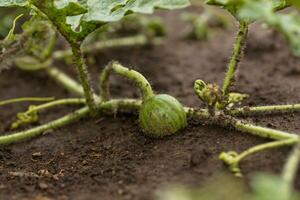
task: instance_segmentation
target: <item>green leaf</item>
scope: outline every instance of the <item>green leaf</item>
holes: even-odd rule
[[[217,174],[204,183],[202,187],[197,187],[191,188],[180,186],[176,186],[170,187],[158,192],[158,200],[248,200],[245,186],[242,181],[242,179],[237,179],[233,176],[222,174]]]
[[[209,5],[213,5],[218,6],[226,10],[231,13],[235,18],[237,14],[237,13],[240,8],[240,7],[243,2],[243,0],[208,0],[205,2]]]
[[[83,20],[89,22],[89,21],[104,22],[108,22],[117,21],[124,17],[126,14],[134,12],[139,13],[149,14],[153,13],[156,8],[169,9],[176,9],[185,7],[189,5],[189,0],[87,0],[87,7],[89,12],[85,14]]]
[[[169,188],[158,193],[159,200],[299,200],[299,194],[278,176],[263,173],[259,173],[261,174],[256,175],[251,182],[251,193],[246,188],[242,179],[236,179],[231,176],[227,176],[221,175],[215,177],[209,181],[202,185],[204,187],[191,189],[192,188],[185,188],[181,186],[173,187]]]
[[[240,20],[240,18],[238,16],[240,11],[245,5],[245,4],[249,6],[249,5],[257,3],[257,0],[207,0],[206,3],[210,5],[213,5],[218,6],[226,10],[232,14],[236,19]],[[291,3],[287,1],[289,0],[263,0],[264,1],[258,1],[264,4],[268,4],[272,6],[272,10],[279,10],[285,7]],[[263,7],[257,7],[257,9],[261,10],[263,9],[268,10]],[[253,14],[251,15],[257,15],[256,11],[255,11],[251,13]],[[290,0],[290,1],[294,1],[292,0]]]
[[[300,8],[300,1],[298,0],[287,0],[289,4],[290,4],[297,7],[298,8]]]
[[[252,188],[253,192],[251,196],[250,200],[294,200],[299,199],[299,197],[291,187],[278,176],[267,174],[259,174],[255,176],[254,176],[253,180],[251,183]],[[292,198],[290,198],[286,196],[290,196]]]
[[[54,3],[55,7],[60,10],[60,12],[64,13],[64,15],[69,16],[74,16],[82,14],[87,12],[87,8],[79,2],[80,1],[74,0],[56,0]]]
[[[49,19],[54,22],[55,26],[59,26],[60,31],[66,32],[63,36],[69,35],[73,41],[83,40],[87,35],[106,23],[118,21],[128,14],[133,13],[140,13],[149,14],[153,13],[155,9],[159,8],[164,9],[173,9],[182,8],[190,5],[189,0],[55,0],[31,0],[32,3],[39,9],[48,16]]]
[[[28,5],[28,0],[0,0],[0,7],[9,7],[18,6],[23,7]]]

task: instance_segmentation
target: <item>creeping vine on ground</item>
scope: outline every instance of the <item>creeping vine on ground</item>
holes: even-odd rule
[[[208,0],[209,4],[222,6],[235,16],[239,23],[239,28],[233,51],[222,87],[215,84],[206,83],[202,80],[196,80],[194,85],[195,93],[206,106],[202,108],[185,107],[172,96],[165,94],[156,94],[145,77],[137,71],[130,69],[117,62],[112,62],[105,67],[100,76],[100,94],[96,94],[91,87],[87,66],[83,53],[92,51],[103,47],[147,43],[145,36],[139,35],[134,38],[114,40],[109,43],[99,43],[90,49],[89,47],[82,48],[83,40],[91,33],[103,25],[112,21],[116,21],[123,17],[128,11],[133,11],[145,13],[150,12],[135,5],[124,2],[124,13],[116,19],[112,12],[118,11],[119,7],[110,8],[104,17],[91,13],[93,9],[87,5],[74,1],[67,3],[56,3],[52,0],[27,0],[11,3],[7,2],[0,6],[23,6],[31,9],[34,15],[31,19],[30,24],[38,23],[43,25],[49,30],[57,30],[66,40],[70,44],[71,50],[54,52],[54,45],[57,41],[57,33],[51,34],[43,56],[37,54],[32,41],[37,38],[27,38],[29,42],[23,44],[27,49],[27,53],[30,57],[23,56],[16,63],[21,70],[43,70],[56,80],[60,86],[79,96],[79,98],[55,100],[36,106],[30,106],[27,112],[17,114],[17,120],[11,127],[16,128],[25,124],[36,122],[39,118],[38,113],[43,110],[62,105],[85,105],[81,109],[50,122],[27,130],[0,136],[0,144],[5,145],[18,142],[38,136],[47,130],[59,128],[89,116],[104,115],[124,111],[138,111],[141,130],[149,137],[158,138],[179,132],[187,126],[188,120],[192,118],[197,120],[235,130],[275,140],[267,143],[258,145],[240,153],[232,151],[220,153],[219,158],[229,165],[231,170],[238,176],[242,175],[239,165],[242,160],[252,154],[268,149],[297,144],[300,140],[297,134],[287,132],[259,126],[238,118],[239,116],[300,111],[300,104],[247,107],[239,107],[239,104],[249,95],[232,92],[232,87],[236,80],[237,73],[246,43],[248,27],[252,21],[237,17],[238,8],[230,4],[226,5],[224,1]],[[110,99],[109,92],[109,76],[114,73],[129,80],[141,91],[141,99]],[[53,60],[68,57],[72,55],[81,85],[60,70],[52,66]],[[148,9],[152,10],[158,7],[173,9],[189,5],[187,1],[183,0],[176,5],[169,5],[167,1],[150,4]],[[284,174],[284,180],[291,183],[295,166],[299,159],[296,155],[286,166],[291,171]],[[12,37],[13,39],[5,41],[7,46],[14,44],[24,37]],[[289,5],[283,4],[275,6],[272,10],[281,10]],[[35,99],[16,99],[7,101],[10,103]],[[295,147],[295,155],[299,154],[299,149]],[[0,104],[7,104],[6,100]]]

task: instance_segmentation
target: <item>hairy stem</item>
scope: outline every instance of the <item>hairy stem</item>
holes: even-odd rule
[[[247,132],[264,138],[268,138],[276,140],[278,140],[293,139],[298,138],[298,135],[282,131],[264,127],[253,125],[244,121],[238,120],[237,120],[231,124],[235,127],[235,129],[243,132]]]
[[[106,102],[109,98],[109,78],[111,74],[111,72],[113,72],[128,79],[134,83],[136,84],[136,85],[140,90],[142,94],[142,99],[145,100],[153,96],[153,91],[150,84],[144,76],[138,72],[134,70],[129,69],[123,66],[117,62],[112,62],[108,65],[107,65],[101,74],[100,77],[101,99]]]
[[[52,101],[56,99],[53,97],[21,97],[23,98],[7,99],[9,100],[0,101],[0,106],[2,106],[14,103],[25,102],[39,102]]]
[[[110,64],[105,67],[100,75],[99,79],[100,87],[100,96],[102,101],[108,101],[110,97],[109,83],[109,79],[113,70],[111,66],[111,64]]]
[[[107,111],[113,111],[113,112],[124,109],[129,111],[138,110],[140,107],[142,103],[140,100],[132,99],[113,99],[106,102],[101,103],[100,108],[100,110]]]
[[[286,183],[284,189],[283,188],[284,196],[287,198],[285,199],[290,199],[291,197],[292,192],[291,191],[293,187],[293,183],[295,179],[296,174],[299,167],[300,157],[300,144],[298,140],[298,143],[294,148],[287,161],[284,167],[282,174],[282,178],[285,183]]]
[[[248,24],[245,22],[240,22],[239,29],[239,30],[236,41],[235,42],[233,53],[231,58],[223,85],[222,91],[225,98],[229,98],[228,97],[230,90],[230,89],[233,85],[235,81],[236,75],[237,69],[238,71],[238,66],[241,60],[243,52],[246,42],[247,35],[248,31]]]
[[[61,34],[68,42],[71,46],[72,51],[73,55],[73,59],[82,85],[87,104],[90,109],[90,113],[95,116],[96,110],[96,105],[92,88],[91,87],[87,67],[83,58],[83,55],[81,51],[81,45],[84,38],[78,37],[78,35],[71,30],[71,28],[63,19],[56,8],[52,0],[31,0],[32,5],[36,7],[35,11],[42,16],[46,16],[48,18]]]
[[[95,115],[96,113],[96,106],[94,97],[94,93],[91,87],[89,76],[87,69],[87,67],[83,58],[82,52],[81,52],[79,43],[75,43],[71,44],[73,55],[74,62],[77,68],[78,73],[80,78],[83,89],[87,104],[90,109],[92,115]]]
[[[83,53],[89,53],[94,54],[100,50],[105,49],[121,47],[137,46],[141,46],[149,44],[158,45],[162,43],[162,41],[160,38],[156,38],[152,40],[148,40],[150,39],[144,35],[135,35],[137,36],[132,36],[121,38],[111,39],[104,41],[98,41],[93,44],[89,45],[83,45],[82,50]],[[55,59],[61,59],[66,58],[72,56],[72,51],[70,50],[61,50],[63,51],[58,51],[54,52],[53,57]]]
[[[262,106],[250,107],[236,108],[229,111],[230,113],[230,115],[237,116],[245,116],[259,114],[269,114],[278,113],[295,112],[300,111],[300,104],[292,104],[288,105],[280,105]]]

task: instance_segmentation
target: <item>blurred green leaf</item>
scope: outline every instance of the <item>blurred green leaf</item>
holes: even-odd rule
[[[238,17],[239,14],[241,9],[246,6],[255,6],[251,3],[258,3],[256,2],[262,3],[264,3],[260,5],[267,5],[267,4],[271,6],[271,10],[279,10],[285,7],[290,4],[290,3],[285,0],[265,0],[261,1],[253,0],[207,0],[206,3],[210,5],[213,5],[218,6],[226,10],[232,14],[237,20],[241,20],[242,19]],[[268,10],[268,8],[266,9],[263,7],[255,7],[258,8],[260,10]],[[257,14],[256,12],[252,12],[251,15],[256,16]]]
[[[288,0],[289,2],[290,3],[295,6],[299,8],[300,8],[300,1],[298,0]]]
[[[255,176],[254,177],[251,183],[251,187],[253,191],[252,195],[250,196],[250,200],[299,200],[300,196],[294,192],[292,188],[291,187],[290,189],[288,184],[282,181],[281,177],[273,175],[267,174],[259,174]]]
[[[246,192],[245,186],[242,181],[242,180],[229,175],[218,175],[213,178],[207,182],[200,188],[189,189],[181,186],[176,186],[163,191],[158,194],[158,199],[161,200],[246,200],[247,193]]]
[[[185,21],[189,23],[189,29],[186,34],[188,37],[193,39],[200,40],[204,40],[208,39],[212,36],[213,36],[215,29],[220,28],[224,28],[224,29],[228,28],[229,24],[229,20],[227,16],[222,13],[218,12],[213,12],[207,9],[203,13],[199,14],[192,13],[190,12],[186,12],[181,15],[181,18]]]
[[[68,33],[69,35],[73,35],[82,39],[91,32],[100,26],[106,23],[111,22],[118,21],[128,14],[133,13],[138,13],[149,14],[153,13],[155,9],[159,8],[164,9],[174,9],[181,8],[185,7],[189,5],[189,0],[60,0],[56,1],[52,0],[32,0],[35,6],[36,6],[48,15],[51,15],[52,20],[56,21],[64,26],[64,28]]]
[[[9,7],[18,6],[22,7],[27,5],[29,4],[28,0],[1,0],[0,3],[0,7]]]
[[[205,2],[209,5],[213,5],[218,6],[226,10],[232,14],[232,15],[236,17],[237,16],[237,12],[238,12],[240,8],[243,3],[243,0],[208,0]]]
[[[251,182],[251,192],[247,189],[243,181],[234,177],[226,175],[221,175],[217,176],[204,184],[201,188],[188,188],[181,186],[172,187],[158,193],[158,200],[299,200],[300,196],[287,184],[278,176],[262,173],[254,176]]]
[[[276,1],[256,0],[249,1],[245,1],[244,5],[240,9],[238,17],[242,20],[246,21],[250,21],[261,20],[265,22],[270,26],[273,27],[280,32],[285,35],[285,36],[289,42],[294,54],[300,57],[300,16],[295,12],[291,12],[286,14],[280,13],[275,13],[274,8],[278,3],[278,1],[276,5]]]
[[[163,9],[174,9],[183,8],[190,5],[189,0],[29,0],[0,0],[0,7],[20,6],[21,7],[33,5],[47,15],[54,24],[59,25],[60,29],[64,29],[65,35],[69,36],[71,41],[83,40],[87,35],[106,23],[118,21],[128,14],[133,13],[137,13],[150,14],[154,12],[154,10],[158,8]]]

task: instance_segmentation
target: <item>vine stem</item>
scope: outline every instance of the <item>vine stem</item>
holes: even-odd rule
[[[34,128],[9,135],[1,136],[0,139],[0,144],[8,144],[21,141],[27,139],[37,136],[41,135],[45,131],[49,129],[56,129],[63,126],[74,122],[88,115],[90,111],[88,107],[83,108],[65,116],[61,118],[40,126]],[[132,99],[123,99],[119,100],[115,99],[116,100],[110,100],[105,102],[99,103],[99,111],[109,111],[113,113],[122,109],[125,109],[131,111],[139,109],[143,101]],[[273,129],[265,128],[249,124],[246,124],[255,128],[254,131],[251,129],[244,129],[244,132],[248,132],[252,134],[264,137],[268,136],[268,138],[277,139],[289,139],[293,140],[298,139],[298,135],[291,134],[286,132],[280,131],[280,138],[278,135],[278,131]],[[204,111],[198,111],[192,108],[185,107],[185,110],[189,116],[198,119],[207,120],[213,122],[217,125],[222,125],[218,121],[224,117],[217,120],[209,115],[210,114]],[[234,127],[234,123],[229,124]],[[270,131],[270,133],[266,134],[267,131]],[[228,121],[227,123],[227,129],[228,127]],[[225,126],[224,122],[222,126]],[[259,131],[262,130],[262,133]]]
[[[80,119],[89,114],[89,107],[85,107],[83,108],[63,117],[45,124],[28,130],[22,131],[8,135],[1,136],[0,139],[0,143],[1,145],[5,145],[18,142],[32,138],[38,136],[42,134],[46,131],[50,129],[55,129],[71,123]]]
[[[236,71],[237,73],[239,63],[240,63],[244,47],[245,47],[248,30],[248,24],[245,22],[240,22],[239,26],[239,30],[234,46],[233,54],[232,55],[226,75],[223,85],[222,91],[225,98],[229,98],[228,97],[230,90],[230,89],[233,85],[235,81],[236,75]]]
[[[293,139],[280,140],[258,145],[248,149],[240,154],[236,157],[237,163],[248,156],[253,154],[264,150],[271,149],[284,146],[287,146],[295,144],[299,142],[299,138],[291,138]]]
[[[153,96],[154,94],[151,86],[147,79],[141,74],[138,72],[134,70],[123,67],[120,63],[113,61],[105,67],[100,76],[100,80],[101,98],[103,101],[107,101],[109,98],[109,78],[112,72],[116,73],[116,74],[126,78],[136,84],[136,85],[141,91],[142,95],[142,99],[145,100]]]
[[[82,52],[85,53],[94,53],[100,51],[98,50],[113,48],[122,47],[137,46],[141,46],[149,44],[158,45],[162,43],[162,39],[160,38],[155,38],[150,40],[147,36],[141,34],[139,35],[131,36],[127,37],[112,39],[111,39],[104,41],[98,41],[90,45],[83,45],[82,48]],[[56,59],[62,59],[73,56],[72,55],[72,50],[60,50],[62,51],[57,51],[53,53],[53,58]]]
[[[22,131],[8,135],[0,136],[0,145],[5,145],[18,142],[32,138],[41,135],[45,131],[51,129],[56,129],[74,122],[79,120],[89,115],[90,111],[89,107],[85,107],[80,109],[72,113],[60,118],[37,127],[28,130]],[[116,108],[121,109],[123,109],[121,108],[133,110],[131,109],[137,109],[141,104],[141,102],[136,100],[130,99],[123,99],[119,100],[113,100],[103,103],[99,106],[99,110],[109,110],[115,112]]]
[[[96,105],[94,97],[94,93],[91,87],[89,73],[88,75],[87,67],[83,58],[83,56],[80,47],[81,47],[80,43],[72,43],[71,46],[73,54],[73,58],[79,75],[86,100],[87,104],[90,109],[91,114],[94,115],[96,114]]]
[[[10,99],[2,101],[0,101],[0,106],[2,106],[14,103],[25,102],[39,102],[52,101],[56,99],[53,97],[21,97],[23,98],[18,98]]]
[[[282,174],[282,178],[285,184],[283,189],[284,195],[282,195],[286,197],[286,199],[290,199],[291,197],[292,192],[291,192],[293,187],[293,183],[295,179],[296,174],[299,167],[300,157],[300,144],[298,141],[298,143],[294,148],[287,161],[284,167]]]
[[[242,174],[239,165],[242,160],[249,156],[262,151],[266,150],[280,147],[285,146],[287,146],[295,144],[299,142],[299,138],[292,138],[290,139],[275,141],[263,144],[257,145],[248,149],[243,152],[239,154],[235,152],[232,151],[228,152],[223,152],[219,155],[219,159],[223,161],[230,166],[230,170],[237,176],[242,176]]]
[[[234,118],[230,116],[225,115],[221,112],[217,112],[215,116],[211,116],[209,112],[205,109],[201,110],[186,107],[185,110],[188,116],[193,117],[199,118],[207,121],[211,123],[225,127],[232,127],[240,131],[245,132],[262,137],[267,138],[278,140],[293,139],[298,138],[297,134],[292,134],[282,131],[272,129],[254,125]],[[108,82],[110,74],[113,70],[117,74],[126,77],[130,80],[136,83],[137,86],[142,90],[143,100],[148,97],[153,95],[152,89],[148,81],[139,73],[133,70],[128,69],[116,62],[111,62],[103,71],[100,77],[101,85],[100,84],[102,98],[105,103],[109,97]]]
[[[233,125],[235,129],[239,131],[251,133],[251,134],[256,135],[261,137],[266,138],[277,140],[294,139],[298,138],[298,135],[289,133],[282,131],[264,127],[253,125],[244,121],[238,120],[233,120],[235,121],[230,124]]]
[[[34,128],[9,135],[1,136],[0,139],[0,144],[7,144],[16,142],[34,137],[40,135],[45,131],[49,129],[55,129],[71,123],[76,121],[88,115],[90,111],[88,107],[83,108],[63,117],[43,125]],[[132,99],[127,99],[115,100],[117,99],[99,103],[99,111],[111,111],[108,113],[114,113],[119,110],[124,109],[131,111],[139,109],[143,101]],[[253,127],[253,129],[243,129],[244,132],[246,132],[263,137],[266,137],[274,139],[281,139],[279,140],[288,139],[298,139],[297,135],[285,132],[267,128],[252,125],[248,123],[247,126]],[[217,125],[220,125],[228,127],[236,127],[232,119],[230,124],[226,118],[227,123],[220,123],[220,120],[224,120],[224,116],[221,116],[217,119],[209,115],[205,110],[202,111],[198,111],[192,108],[186,107],[185,110],[189,116],[195,118],[210,121]]]
[[[245,116],[259,114],[282,113],[289,112],[293,112],[300,111],[300,104],[290,104],[288,105],[278,105],[262,106],[250,107],[236,108],[229,111],[230,115],[235,116]]]
[[[32,107],[28,113],[38,112],[44,110],[54,107],[62,105],[81,105],[86,103],[84,102],[86,102],[84,98],[71,98],[69,99],[62,99],[58,100],[43,104]]]
[[[225,115],[221,113],[216,113],[216,115],[212,117],[206,109],[199,110],[192,108],[190,108],[186,107],[185,109],[187,113],[188,116],[194,118],[198,118],[204,120],[208,123],[225,127],[233,128],[236,130],[265,138],[267,138],[277,140],[295,139],[298,138],[298,135],[290,133],[283,131],[273,129],[254,125],[245,121],[239,120],[230,116]]]

